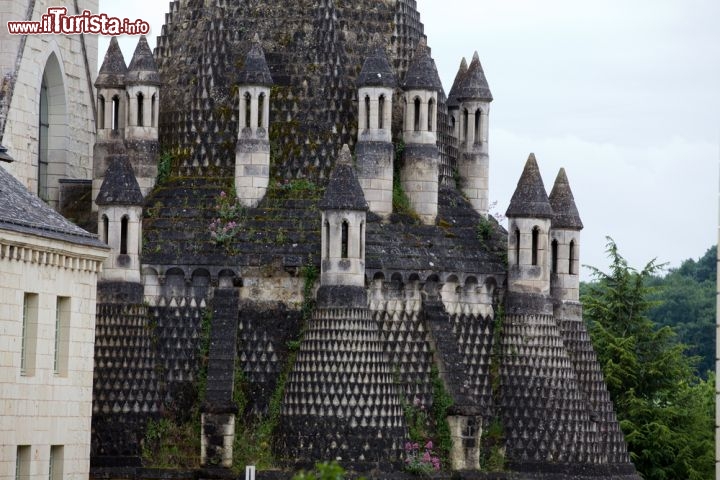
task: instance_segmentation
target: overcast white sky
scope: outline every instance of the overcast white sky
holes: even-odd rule
[[[717,242],[718,210],[718,167],[720,155],[720,4],[718,0],[606,0],[602,2],[567,0],[418,0],[418,7],[445,89],[449,90],[462,56],[469,60],[477,49],[494,97],[490,118],[491,199],[498,201],[497,210],[504,213],[529,153],[535,152],[548,192],[560,167],[565,167],[584,223],[581,262],[605,269],[605,235],[613,236],[630,264],[639,268],[653,258],[677,267],[684,258],[697,258]],[[100,0],[100,12],[151,22],[152,29],[148,39],[153,48],[169,2]],[[136,40],[127,38],[120,41],[128,63]],[[110,39],[100,37],[100,62]]]

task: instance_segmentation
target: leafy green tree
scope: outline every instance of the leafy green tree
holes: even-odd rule
[[[705,381],[696,376],[694,361],[683,353],[687,347],[677,342],[675,333],[669,326],[658,328],[647,316],[652,306],[651,291],[648,280],[663,267],[653,260],[639,271],[629,266],[612,239],[608,238],[607,252],[611,261],[610,271],[606,273],[591,267],[596,281],[584,287],[585,294],[582,298],[591,336],[634,464],[646,480],[688,479],[693,480],[714,478],[714,376]]]

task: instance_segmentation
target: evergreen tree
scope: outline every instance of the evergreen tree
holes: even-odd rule
[[[685,479],[696,480],[714,478],[714,375],[705,381],[696,376],[694,360],[684,354],[686,347],[677,342],[674,331],[668,326],[659,328],[647,317],[652,304],[648,279],[663,267],[653,260],[640,271],[629,266],[612,239],[608,238],[607,251],[611,261],[609,274],[591,267],[596,281],[587,287],[582,300],[591,335],[633,461],[645,480]]]

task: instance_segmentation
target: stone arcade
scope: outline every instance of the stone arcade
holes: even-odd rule
[[[452,435],[451,467],[469,478],[480,478],[491,447],[502,457],[507,471],[492,478],[565,479],[637,479],[582,317],[579,299],[580,219],[565,171],[561,170],[548,197],[534,155],[529,156],[507,211],[508,232],[489,215],[489,110],[493,99],[477,52],[469,64],[463,59],[449,94],[445,96],[414,0],[298,0],[290,9],[286,1],[173,0],[153,56],[142,38],[128,67],[113,39],[96,80],[97,138],[93,151],[92,196],[99,237],[111,247],[98,283],[92,416],[91,475],[96,478],[149,478],[140,461],[148,421],[163,418],[183,419],[198,402],[198,377],[207,378],[201,421],[200,478],[231,476],[234,434],[248,420],[268,413],[274,393],[283,395],[271,448],[287,470],[334,458],[347,467],[384,479],[401,468],[407,427],[402,405],[433,406],[433,381],[439,379],[454,402],[446,416]],[[233,189],[243,208],[234,207],[236,227],[220,242],[210,237],[210,223],[218,219],[217,203]],[[240,412],[232,398],[237,373],[241,371],[248,403]],[[204,320],[209,320],[207,358],[200,359]],[[317,283],[307,284],[311,271],[320,272]],[[500,431],[499,438],[487,439],[491,426]]]

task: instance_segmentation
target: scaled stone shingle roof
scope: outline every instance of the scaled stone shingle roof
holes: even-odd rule
[[[583,224],[580,218],[569,183],[566,173],[564,168],[560,168],[554,185],[549,197],[549,200],[554,213],[552,224],[552,228],[572,229],[579,230],[583,229]]]
[[[258,35],[256,33],[251,47],[246,57],[244,65],[238,76],[238,83],[242,85],[249,85],[272,86],[273,80],[268,67],[264,53],[260,43]]]
[[[410,63],[403,84],[403,88],[407,90],[413,89],[420,90],[430,90],[440,92],[442,91],[442,86],[435,63],[428,50],[425,40],[421,39],[416,50],[415,54]]]
[[[380,87],[395,88],[397,85],[397,79],[391,67],[384,49],[378,47],[365,61],[356,82],[356,87]]]
[[[105,244],[99,241],[96,236],[73,224],[51,208],[37,196],[30,193],[23,185],[0,165],[0,230],[4,230],[58,240],[80,245],[107,248]]]
[[[96,200],[96,205],[124,205],[133,206],[142,205],[143,201],[143,197],[133,170],[126,153],[119,155],[110,155],[108,160],[110,164],[107,170],[101,187]]]
[[[463,57],[460,64],[459,68],[447,99],[446,104],[448,108],[455,107],[459,106],[459,102],[457,96],[457,92],[464,77],[467,73],[468,69],[468,65],[465,57]]]
[[[141,36],[139,40],[130,63],[126,77],[126,84],[129,85],[143,84],[148,85],[161,85],[161,82],[156,63],[148,44],[145,36]]]
[[[465,75],[464,74],[455,93],[456,97],[459,101],[466,100],[475,100],[492,101],[493,98],[477,52],[476,51]]]
[[[125,85],[125,78],[128,72],[125,62],[116,37],[112,37],[97,78],[94,85],[99,88],[123,88]]]
[[[506,213],[506,217],[549,218],[553,218],[553,211],[548,198],[537,163],[534,155],[532,152],[527,161],[512,198]]]
[[[365,199],[363,191],[360,185],[354,168],[352,164],[352,157],[348,146],[344,145],[332,173],[324,196],[319,203],[319,208],[325,210],[360,210],[367,211],[369,207]]]

